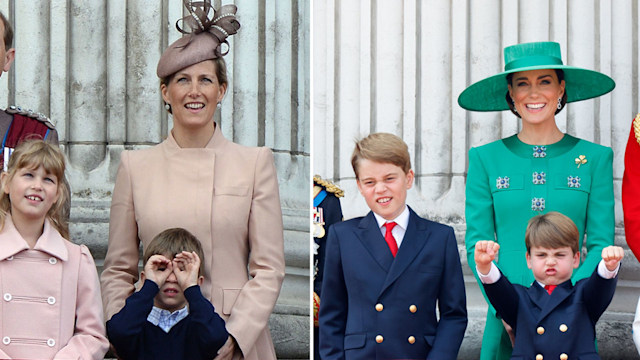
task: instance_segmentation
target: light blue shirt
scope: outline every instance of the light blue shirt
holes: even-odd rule
[[[179,310],[173,312],[153,306],[153,307],[146,320],[154,325],[159,327],[168,334],[170,329],[179,322],[183,319],[188,316],[189,312],[187,306]]]

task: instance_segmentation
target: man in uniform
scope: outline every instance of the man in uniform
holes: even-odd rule
[[[29,110],[25,110],[17,106],[11,106],[5,110],[0,112],[0,138],[2,142],[2,153],[0,156],[0,164],[4,170],[3,164],[7,162],[10,155],[13,150],[18,143],[25,139],[34,138],[40,138],[52,143],[58,144],[58,136],[53,124],[46,116]],[[13,38],[13,30],[7,18],[0,12],[0,69],[0,77],[3,72],[8,72],[15,58],[15,50],[12,46]]]
[[[637,165],[640,163],[640,114],[638,114],[632,123],[625,153],[624,162],[625,166],[622,184],[622,202],[624,217],[625,234],[627,243],[629,247],[637,258],[640,259],[640,166]]]
[[[322,284],[325,247],[325,243],[329,228],[333,224],[342,221],[343,217],[339,198],[344,196],[344,192],[334,184],[316,175],[313,180],[314,184],[313,194],[314,196],[312,217],[313,215],[314,257],[314,358],[315,360],[319,360],[318,327],[318,314],[320,303],[320,296]]]

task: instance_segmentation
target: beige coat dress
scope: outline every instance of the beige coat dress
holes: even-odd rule
[[[112,199],[108,250],[101,279],[106,318],[108,319],[123,307],[126,299],[134,290],[134,284],[138,279],[139,242],[145,247],[155,235],[168,228],[183,227],[193,233],[202,243],[205,256],[205,281],[202,287],[203,295],[212,301],[216,311],[225,319],[228,332],[236,339],[245,359],[276,359],[268,326],[268,320],[279,294],[284,274],[283,228],[276,173],[273,156],[268,148],[245,147],[226,140],[218,127],[205,148],[180,148],[172,135],[159,145],[143,150],[122,152]]]
[[[109,346],[105,333],[100,295],[100,287],[94,261],[86,246],[73,244],[65,239],[45,220],[43,233],[32,250],[14,226],[10,216],[6,217],[4,226],[0,233],[0,291],[2,295],[0,302],[0,359],[102,359]]]

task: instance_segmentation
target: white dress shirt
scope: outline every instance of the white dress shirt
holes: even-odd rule
[[[374,212],[374,216],[378,224],[380,230],[384,239],[386,232],[386,228],[384,225],[388,222],[396,222],[397,225],[392,228],[392,234],[396,242],[399,249],[407,229],[409,218],[410,213],[407,206],[405,205],[404,211],[396,218],[392,220],[387,220]]]

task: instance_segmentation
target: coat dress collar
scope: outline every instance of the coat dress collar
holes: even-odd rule
[[[166,140],[163,142],[170,151],[200,151],[203,149],[218,149],[222,147],[226,141],[226,140],[219,125],[216,123],[214,123],[215,128],[212,137],[204,148],[181,148],[177,143],[174,137],[172,131],[169,131],[169,134]]]
[[[543,145],[545,152],[545,156],[550,157],[558,156],[567,152],[573,148],[578,142],[580,140],[566,133],[561,140],[553,144]],[[528,159],[532,158],[533,149],[535,145],[527,144],[518,139],[517,134],[503,139],[502,142],[511,152],[520,157]]]
[[[50,223],[48,219],[45,219],[43,232],[37,241],[33,250],[44,252],[63,261],[67,261],[69,256],[65,241],[66,241]],[[13,223],[10,215],[6,215],[4,227],[0,231],[0,261],[4,260],[25,250],[29,250],[29,246],[17,230]]]

